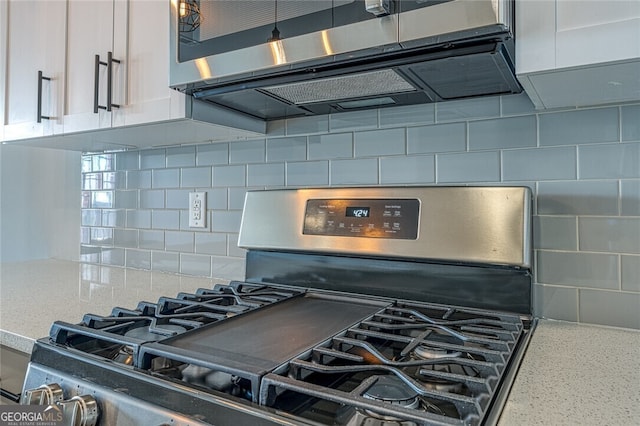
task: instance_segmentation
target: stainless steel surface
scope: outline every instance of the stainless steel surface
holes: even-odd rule
[[[382,16],[390,13],[390,7],[389,0],[365,0],[365,7],[367,11],[377,16]]]
[[[222,30],[222,35],[208,39],[201,34],[192,38],[178,34],[178,17],[175,4],[172,10],[170,56],[170,85],[201,100],[264,120],[333,113],[350,110],[443,101],[469,97],[519,93],[522,89],[514,74],[514,56],[512,0],[446,0],[442,2],[408,3],[406,9],[401,2],[390,3],[391,15],[385,11],[386,0],[359,0],[345,12],[347,24],[335,23],[333,16],[294,15],[305,22],[286,23],[292,28],[305,28],[314,24],[307,34],[302,30],[288,36],[278,30],[279,15],[262,11],[258,24],[243,31]],[[251,2],[240,2],[230,10],[229,22],[241,21],[236,25],[242,30],[246,21],[240,7],[251,8]],[[370,72],[384,72],[394,75],[389,79],[402,89],[366,80]],[[320,95],[310,95],[300,102],[287,96],[291,91],[312,90],[315,86],[328,88]],[[351,17],[354,5],[365,16]],[[364,9],[371,4],[376,16],[369,15]],[[339,14],[338,6],[348,2],[337,2],[331,13]],[[240,46],[230,51],[215,46]],[[274,6],[273,2],[264,2],[261,7]],[[185,56],[180,59],[181,50]]]
[[[74,375],[66,374],[58,370],[32,363],[29,367],[29,373],[24,387],[37,387],[41,383],[58,383],[62,385],[65,394],[65,398],[70,399],[76,396],[91,394],[101,406],[100,425],[121,426],[162,425],[169,424],[173,426],[204,426],[209,424],[198,420],[192,417],[188,417],[145,402],[128,395],[126,389],[117,390],[105,388],[80,378]]]
[[[295,64],[360,51],[357,55],[365,54],[367,49],[374,51],[400,50],[403,44],[427,39],[456,32],[498,24],[511,27],[512,23],[505,0],[455,0],[425,8],[392,15],[318,32],[281,40],[282,49],[286,56],[285,64]],[[274,55],[271,43],[183,62],[178,61],[178,45],[179,41],[177,29],[178,18],[177,1],[172,1],[171,13],[170,76],[170,86],[179,87],[186,84],[238,74],[249,73],[274,67],[284,64]]]
[[[64,397],[62,388],[56,383],[45,384],[33,389],[26,389],[21,397],[20,403],[28,405],[53,405],[62,401]]]
[[[249,191],[246,196],[238,244],[244,248],[357,254],[390,257],[401,257],[514,266],[526,268],[531,267],[532,255],[531,230],[531,191],[524,187],[370,187],[366,188],[336,188],[262,191]],[[307,199],[419,199],[420,209],[417,240],[313,235],[302,234]]]
[[[89,395],[77,395],[68,400],[59,402],[58,406],[62,408],[63,418],[67,419],[69,426],[95,426],[97,423],[99,412],[98,405],[95,399]]]
[[[0,395],[8,401],[17,402],[20,395],[29,360],[29,354],[17,351],[11,348],[0,345]]]

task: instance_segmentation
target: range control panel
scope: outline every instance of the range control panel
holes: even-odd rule
[[[312,235],[341,236],[401,239],[417,239],[420,202],[416,199],[308,199],[306,205],[303,234]]]

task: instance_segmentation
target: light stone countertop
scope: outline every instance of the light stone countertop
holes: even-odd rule
[[[0,344],[25,352],[30,352],[36,339],[48,336],[50,327],[54,321],[59,320],[75,324],[81,322],[84,314],[108,315],[114,307],[135,308],[140,301],[155,302],[162,296],[174,296],[180,292],[192,292],[201,287],[210,288],[217,283],[227,283],[232,279],[243,279],[243,270],[233,276],[218,279],[193,277],[116,267],[93,265],[67,261],[48,259],[50,260],[32,261],[0,264]]]
[[[547,320],[539,320],[499,421],[499,426],[574,425],[640,425],[640,331]],[[172,296],[181,291],[191,292],[201,287],[210,288],[217,283],[227,283],[232,279],[242,279],[242,271],[232,270],[232,276],[214,279],[192,277],[55,260],[0,264],[0,343],[29,353],[35,340],[48,335],[51,324],[57,319],[77,324],[87,312],[107,316],[115,306],[134,308],[139,301],[155,301],[161,296]]]

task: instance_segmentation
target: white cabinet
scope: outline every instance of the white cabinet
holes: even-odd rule
[[[516,70],[519,80],[537,108],[573,107],[640,100],[640,0],[531,0],[516,2]]]
[[[169,62],[169,46],[170,2],[166,0],[10,0],[11,40],[14,31],[12,3],[31,4],[23,11],[42,16],[42,27],[53,21],[63,37],[40,40],[41,48],[33,60],[45,54],[46,48],[54,45],[62,62],[60,74],[53,80],[61,85],[44,85],[62,91],[56,98],[55,110],[47,105],[43,110],[54,111],[57,127],[55,131],[25,134],[19,138],[14,131],[4,139],[25,145],[87,151],[151,147],[222,140],[227,141],[263,136],[266,131],[266,122],[213,105],[201,102],[169,88],[168,78]],[[7,95],[13,95],[7,104],[6,117],[11,115],[21,99],[15,96],[26,82],[8,77]],[[45,20],[54,4],[66,14],[57,20]],[[25,63],[9,55],[7,69],[25,67]],[[109,54],[113,60],[109,77]],[[66,22],[66,40],[64,27],[60,22]],[[36,37],[25,29],[27,36]]]
[[[67,61],[67,78],[68,84],[65,103],[64,132],[69,133],[111,127],[115,116],[114,112],[124,103],[125,74],[127,46],[127,0],[68,0],[67,41],[66,49]]]
[[[61,1],[11,0],[3,3],[8,22],[0,31],[6,32],[6,62],[3,67],[6,71],[6,85],[4,89],[4,109],[3,120],[4,140],[19,139],[57,134],[62,132],[65,77],[64,71],[65,61],[65,28],[63,24],[66,18],[66,3]]]

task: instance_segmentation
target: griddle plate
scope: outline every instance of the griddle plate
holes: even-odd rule
[[[157,343],[179,349],[181,353],[188,353],[192,358],[230,368],[255,374],[262,374],[275,368],[296,356],[377,312],[390,303],[386,302],[346,298],[342,296],[331,297],[307,292],[303,297],[297,297],[180,335]]]

